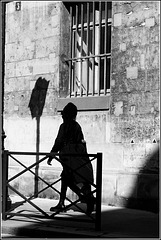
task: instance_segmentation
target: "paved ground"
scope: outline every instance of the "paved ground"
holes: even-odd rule
[[[48,219],[42,218],[40,213],[33,207],[27,203],[26,203],[13,210],[16,212],[27,214],[27,217],[15,216],[2,222],[2,239],[5,238],[11,239],[16,237],[27,238],[72,238],[70,237],[79,238],[146,238],[159,238],[159,215],[154,213],[138,210],[122,208],[118,207],[114,207],[102,205],[102,212],[101,231],[95,231],[95,225],[88,216],[82,213],[75,207],[70,207],[72,208],[65,213],[58,214],[56,218],[52,219]],[[49,214],[53,214],[49,210],[51,206],[55,206],[57,204],[57,200],[41,199],[38,198],[32,201],[38,205],[42,210]],[[19,202],[19,198],[13,197],[11,202],[14,203]],[[81,203],[79,206],[86,210],[86,205]],[[34,214],[40,217],[29,217],[28,213],[29,215]],[[91,216],[95,217],[95,212],[93,212]]]

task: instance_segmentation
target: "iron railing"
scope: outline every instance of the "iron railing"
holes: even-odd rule
[[[46,218],[51,219],[57,217],[55,216],[61,212],[57,211],[50,215],[48,214],[42,209],[31,201],[34,199],[41,193],[47,189],[52,188],[56,193],[60,194],[59,190],[58,190],[53,186],[61,180],[61,177],[51,184],[50,184],[31,169],[35,167],[39,164],[46,160],[50,155],[54,158],[61,163],[59,156],[82,156],[82,154],[69,154],[47,153],[23,152],[16,152],[4,150],[3,152],[2,163],[2,219],[7,221],[8,217],[17,216],[21,216],[32,217],[32,214],[27,214],[19,213],[12,210],[16,208],[12,206],[8,207],[7,197],[8,199],[8,190],[10,189],[24,200],[23,202],[27,202],[39,211],[41,213],[41,217],[39,213],[38,217]],[[80,201],[80,197],[76,200],[72,201],[67,197],[66,198],[71,204],[66,205],[64,210],[69,209],[73,205],[90,218],[90,222],[95,222],[95,230],[101,230],[101,209],[102,175],[102,153],[98,153],[96,154],[84,154],[84,156],[88,157],[91,162],[96,160],[95,183],[90,183],[93,189],[92,194],[96,193],[96,205],[95,214],[89,214],[76,204]],[[38,193],[34,194],[30,197],[24,196],[20,191],[16,189],[12,186],[11,182],[28,171],[33,174],[37,178],[47,185],[45,188],[41,189]],[[23,167],[25,169],[8,179],[9,162],[9,158],[11,158]],[[20,161],[14,156],[20,156],[44,156],[38,161],[31,165],[27,167]],[[19,204],[17,204],[17,207],[22,204],[22,202]],[[75,169],[75,173],[79,175],[76,171],[78,169]],[[85,164],[79,167],[79,168],[84,166]]]

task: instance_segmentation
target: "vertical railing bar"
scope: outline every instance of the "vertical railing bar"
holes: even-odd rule
[[[95,2],[93,2],[93,29],[92,36],[93,34],[92,39],[92,43],[93,53],[91,54],[95,55]],[[95,89],[95,58],[94,56],[92,60],[93,68],[93,82],[92,91],[92,95],[94,95]]]
[[[101,201],[102,185],[102,153],[97,153],[97,161],[96,178],[96,183],[97,187],[96,196],[96,216],[95,229],[97,230],[101,230]]]
[[[85,5],[81,4],[81,58],[83,56],[83,33],[84,27],[83,29],[84,20],[83,22],[84,10],[83,12],[84,8],[84,6]],[[81,69],[80,84],[80,96],[82,96],[82,90],[83,92],[82,83],[82,61],[84,60],[81,59]]]
[[[73,43],[72,38],[73,40],[73,32],[72,28],[73,24],[73,18],[72,14],[73,15],[72,11],[72,7],[70,5],[70,58],[72,59]],[[72,92],[72,61],[69,61],[69,94],[71,98]]]
[[[7,217],[5,213],[6,213],[7,209],[7,205],[8,189],[7,185],[8,175],[8,160],[9,158],[8,151],[4,150],[6,151],[3,151],[2,158],[2,172],[3,170],[2,175],[2,219],[5,220],[6,220]]]
[[[89,24],[89,10],[90,12],[89,6],[89,2],[87,2],[87,56],[89,56],[89,29],[90,31]],[[89,58],[86,60],[87,64],[87,83],[86,92],[86,96],[88,96],[89,86]]]
[[[100,0],[99,5],[99,43],[98,41],[99,54],[101,54],[101,24],[102,18],[101,20],[102,16],[102,4]],[[101,61],[101,57],[99,57],[98,66],[98,95],[100,95],[100,81],[101,81],[100,77],[100,73]]]

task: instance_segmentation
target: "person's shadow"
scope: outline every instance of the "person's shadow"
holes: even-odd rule
[[[45,78],[39,77],[36,82],[33,90],[32,91],[32,92],[28,107],[30,108],[32,118],[36,118],[37,125],[36,134],[36,153],[39,153],[40,137],[40,117],[42,116],[43,110],[45,104],[46,96],[48,88],[49,82]],[[35,175],[35,188],[34,192],[35,196],[37,196],[38,190],[38,179]],[[37,164],[35,170],[36,175],[38,175],[38,170],[39,166]],[[36,158],[36,162],[39,161],[39,157],[37,154]]]

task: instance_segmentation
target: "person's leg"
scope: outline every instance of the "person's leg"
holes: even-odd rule
[[[96,201],[94,196],[93,195],[91,191],[91,185],[89,184],[84,184],[84,185],[81,189],[81,190],[86,197],[87,209],[87,213],[90,214],[93,212],[94,208],[95,201]]]
[[[87,214],[91,214],[92,213],[94,209],[95,199],[91,191],[91,187],[90,184],[84,184],[82,188],[80,189],[77,185],[72,182],[68,182],[68,185],[72,191],[74,191],[79,197],[81,201],[86,203],[87,205],[87,211],[86,209]]]
[[[64,203],[66,197],[67,185],[65,180],[62,176],[61,185],[61,189],[59,202],[55,207],[51,207],[50,210],[50,211],[63,210],[65,206]]]

